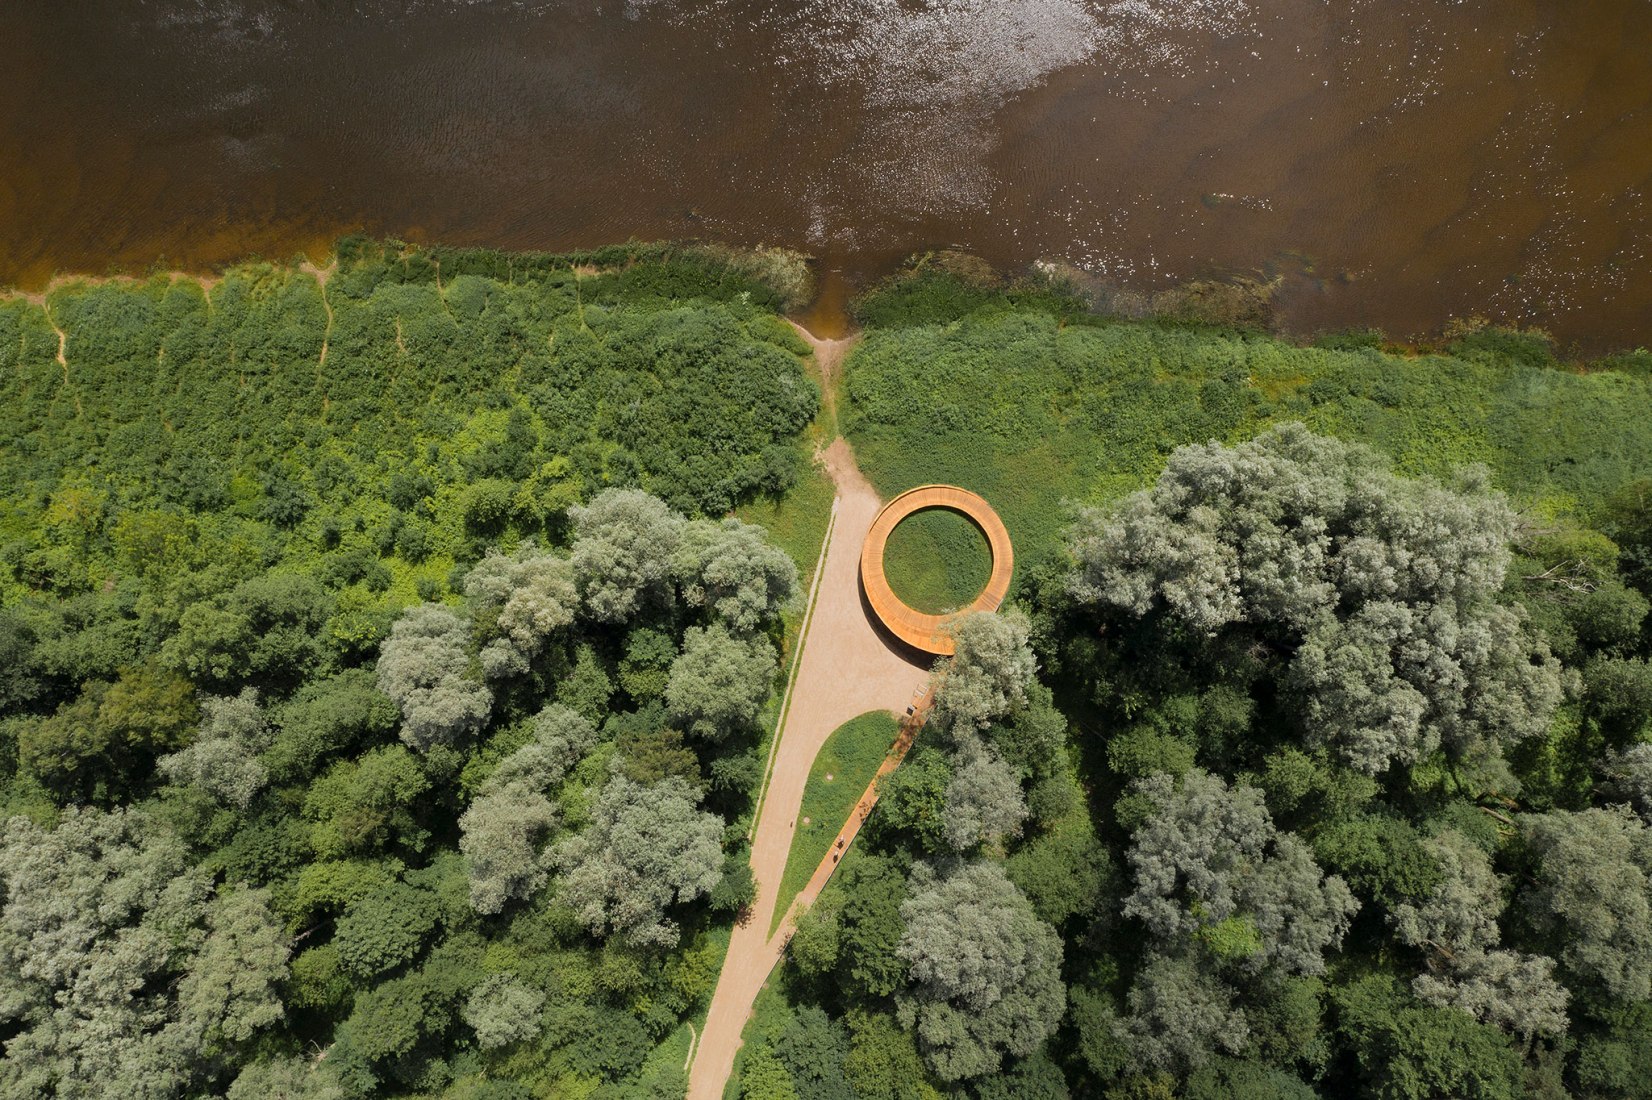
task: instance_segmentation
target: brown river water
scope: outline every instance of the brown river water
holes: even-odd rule
[[[442,243],[559,249],[634,239],[698,237],[803,247],[855,284],[880,275],[916,249],[960,246],[1004,266],[1057,258],[1141,290],[1208,273],[1282,275],[1282,320],[1296,332],[1371,323],[1403,338],[1471,313],[1545,328],[1580,349],[1652,343],[1652,0],[401,0],[0,0],[0,282],[37,287],[55,272],[210,266],[247,256],[323,255],[334,237],[350,230]]]

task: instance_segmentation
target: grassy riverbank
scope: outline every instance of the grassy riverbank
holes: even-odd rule
[[[860,305],[865,335],[846,365],[841,420],[867,475],[885,496],[925,482],[950,482],[980,493],[999,509],[1016,543],[1019,573],[1056,551],[1068,503],[1114,499],[1151,481],[1175,446],[1212,439],[1236,443],[1279,421],[1300,420],[1317,432],[1363,441],[1385,452],[1404,473],[1442,475],[1470,462],[1490,466],[1496,484],[1538,515],[1587,518],[1596,501],[1643,472],[1652,447],[1652,356],[1622,356],[1587,367],[1559,362],[1540,337],[1482,329],[1422,353],[1386,349],[1368,333],[1304,346],[1255,331],[1159,320],[1115,321],[1085,313],[1085,302],[1047,286],[986,290],[944,275],[930,274],[882,289]]]

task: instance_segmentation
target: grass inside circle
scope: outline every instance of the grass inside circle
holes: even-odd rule
[[[980,594],[990,577],[992,560],[988,541],[974,523],[960,513],[944,508],[929,508],[914,513],[898,523],[886,542],[884,561],[885,576],[894,594],[910,607],[927,614],[946,614],[967,606]]]

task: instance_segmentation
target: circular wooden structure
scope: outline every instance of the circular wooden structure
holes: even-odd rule
[[[902,642],[927,653],[949,657],[956,649],[949,629],[954,619],[976,611],[996,611],[1008,593],[1013,571],[1013,548],[1006,528],[992,507],[978,494],[950,485],[925,485],[905,491],[889,502],[874,520],[863,545],[860,566],[862,586],[871,609],[887,630]],[[970,606],[950,615],[923,614],[896,597],[885,576],[884,557],[887,539],[899,523],[914,512],[937,507],[958,512],[975,524],[987,539],[993,565],[987,584]]]

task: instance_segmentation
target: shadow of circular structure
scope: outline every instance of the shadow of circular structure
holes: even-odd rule
[[[860,563],[861,581],[865,597],[876,618],[893,637],[914,648],[933,655],[950,656],[956,651],[950,628],[956,618],[977,611],[995,611],[1007,595],[1013,572],[1013,548],[1006,528],[992,507],[979,495],[950,485],[926,485],[907,490],[890,501],[875,518],[863,544]],[[902,520],[917,511],[938,508],[959,512],[976,525],[988,541],[993,566],[986,586],[969,606],[949,615],[924,614],[897,598],[884,574],[884,556],[888,537]]]

